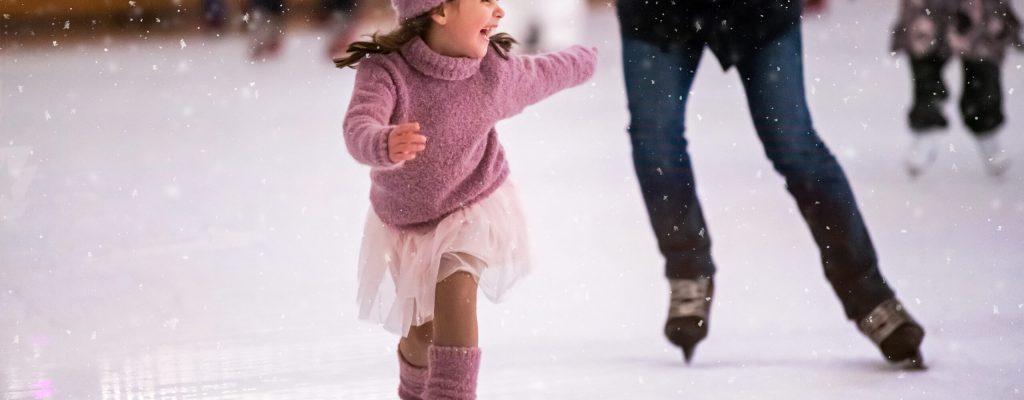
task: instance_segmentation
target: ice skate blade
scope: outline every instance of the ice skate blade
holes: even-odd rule
[[[919,352],[912,356],[900,361],[894,361],[893,364],[902,370],[909,371],[923,371],[928,369],[928,368],[924,361],[923,355]]]
[[[682,350],[683,356],[684,361],[686,365],[690,365],[696,348],[696,344],[691,345],[686,345],[680,346]]]

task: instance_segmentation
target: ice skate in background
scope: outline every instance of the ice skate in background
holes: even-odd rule
[[[953,56],[960,59],[963,76],[963,83],[958,106],[962,121],[976,139],[982,164],[986,172],[993,177],[1002,177],[1010,167],[1010,154],[1002,147],[1000,137],[1005,118],[1003,108],[1002,74],[1001,69],[1007,48],[1024,49],[1020,22],[1009,1],[983,0],[970,2],[955,0],[903,0],[898,20],[892,36],[892,50],[908,54],[910,59],[913,100],[907,115],[909,125],[915,137],[905,157],[905,165],[909,174],[915,177],[925,172],[936,160],[942,132],[947,128],[948,122],[943,112],[943,104],[950,94],[942,76],[943,68]]]

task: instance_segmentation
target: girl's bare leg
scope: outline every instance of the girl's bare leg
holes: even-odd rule
[[[436,289],[433,328],[433,344],[438,346],[461,347],[478,347],[478,332],[476,308],[477,282],[471,274],[461,271],[453,274],[437,284]]]
[[[428,364],[428,349],[433,340],[433,322],[428,322],[422,325],[411,327],[408,336],[400,338],[399,347],[399,351],[406,361],[416,367],[426,367]]]

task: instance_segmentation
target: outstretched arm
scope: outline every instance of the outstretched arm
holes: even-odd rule
[[[590,78],[595,71],[597,50],[593,48],[575,46],[562,51],[535,56],[513,56],[508,60],[504,91],[509,102],[504,117],[518,114],[524,108],[556,93],[561,90],[581,84]]]

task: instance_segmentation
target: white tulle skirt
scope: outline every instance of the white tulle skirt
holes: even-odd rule
[[[361,319],[381,324],[388,331],[406,336],[411,326],[418,326],[433,320],[436,283],[459,271],[465,271],[474,276],[486,297],[495,302],[500,302],[511,287],[530,271],[531,265],[525,220],[514,186],[508,180],[488,197],[468,207],[459,210],[446,217],[431,230],[424,232],[407,231],[385,225],[371,208],[368,213],[359,260],[359,279],[358,300]]]

